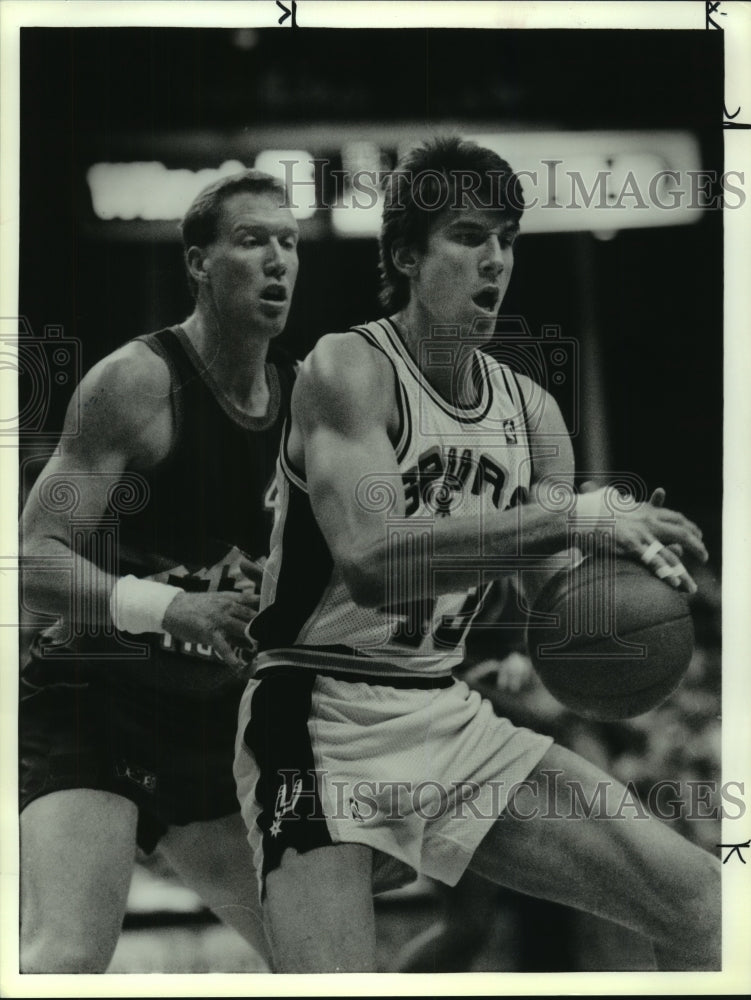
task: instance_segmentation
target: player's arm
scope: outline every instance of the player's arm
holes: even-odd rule
[[[655,490],[649,502],[635,504],[632,509],[616,512],[615,516],[606,508],[603,491],[591,488],[577,501],[575,516],[587,517],[587,526],[599,531],[596,520],[598,511],[602,514],[601,528],[608,531],[614,524],[617,553],[638,560],[651,550],[647,564],[654,573],[676,587],[692,593],[696,591],[696,585],[680,559],[679,553],[686,552],[702,563],[708,559],[699,528],[681,513],[664,507],[665,494],[663,489]],[[574,455],[566,426],[555,399],[526,377],[519,375],[518,379],[527,404],[533,399],[539,416],[536,428],[529,434],[533,471],[531,497],[534,502],[550,508],[558,485],[566,489],[573,489]]]
[[[388,520],[404,516],[404,492],[394,449],[389,436],[396,411],[394,375],[388,361],[356,335],[334,335],[323,338],[305,362],[293,395],[293,422],[289,445],[291,458],[304,466],[313,511],[335,562],[339,567],[355,601],[363,606],[384,607],[390,591],[388,573],[399,574],[406,580],[411,557],[389,542]],[[466,569],[466,554],[479,551],[480,532],[484,534],[485,552],[517,554],[520,525],[524,535],[524,554],[553,554],[564,548],[566,541],[566,515],[544,509],[538,504],[530,503],[483,520],[479,515],[453,515],[433,523],[433,554],[443,561],[441,572],[422,584],[416,581],[411,600],[457,590],[456,575],[451,572],[451,557],[457,557],[457,573]]]
[[[117,567],[97,570],[84,555],[71,549],[71,517],[95,525],[106,509],[110,492],[127,468],[148,468],[159,442],[152,440],[168,400],[169,380],[165,365],[143,346],[128,345],[99,362],[80,382],[69,405],[57,454],[48,461],[31,490],[22,514],[21,534],[26,573],[26,592],[34,605],[67,618],[89,606],[104,607],[117,578]],[[87,601],[72,600],[73,580],[87,589]],[[57,502],[71,497],[72,503]],[[151,358],[141,356],[147,350]]]
[[[108,506],[108,495],[126,470],[144,471],[165,458],[171,442],[170,378],[166,364],[144,345],[130,343],[101,361],[83,378],[69,407],[58,453],[50,459],[32,487],[22,515],[21,530],[25,596],[31,607],[94,628],[111,623],[112,594],[116,585],[122,600],[114,605],[123,613],[117,627],[135,633],[165,629],[180,638],[214,644],[220,654],[240,666],[228,640],[237,645],[248,645],[242,630],[253,615],[243,606],[253,599],[229,594],[193,595],[163,584],[120,577],[118,565],[98,566],[72,547],[70,506],[57,500],[66,495],[75,497],[74,519],[96,525]],[[82,620],[96,608],[99,621]]]

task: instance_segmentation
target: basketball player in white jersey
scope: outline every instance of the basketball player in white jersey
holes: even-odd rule
[[[297,274],[298,226],[287,205],[285,187],[266,173],[247,171],[217,181],[198,195],[182,223],[185,263],[196,307],[182,323],[130,341],[95,365],[78,387],[59,449],[39,476],[23,512],[23,537],[27,568],[46,566],[45,572],[28,572],[26,596],[32,608],[59,616],[57,624],[38,635],[22,671],[20,720],[21,970],[28,973],[93,973],[107,970],[121,931],[137,846],[148,855],[156,848],[188,887],[255,947],[261,969],[269,955],[232,771],[238,705],[247,677],[252,648],[246,630],[258,607],[259,561],[267,556],[273,511],[269,500],[281,433],[295,376],[295,364],[269,354],[286,321]],[[116,564],[107,561],[107,525],[112,523],[112,502],[120,488],[143,501],[120,513]],[[71,545],[72,508],[56,499],[77,496],[75,516],[91,526],[87,542]],[[80,430],[70,434],[80,412]]]
[[[515,727],[450,672],[462,657],[462,637],[492,577],[515,572],[514,557],[549,557],[567,548],[568,517],[542,501],[541,484],[572,483],[574,457],[564,423],[554,400],[484,352],[510,279],[523,202],[519,183],[505,160],[473,144],[447,138],[418,147],[401,162],[386,200],[380,237],[387,318],[321,340],[306,361],[294,389],[291,422],[282,445],[278,477],[281,505],[263,588],[261,613],[251,626],[261,652],[242,701],[235,771],[278,970],[288,972],[368,971],[376,968],[372,891],[399,885],[418,872],[454,885],[467,867],[499,885],[584,909],[642,932],[652,940],[659,969],[717,969],[719,961],[719,863],[656,820],[618,814],[624,789],[588,762],[532,731]],[[660,494],[616,518],[615,537],[619,553],[644,560],[671,585],[691,591],[695,585],[671,544],[701,562],[707,558],[699,530],[679,513],[663,508]],[[575,788],[592,801],[600,782],[605,797],[600,815],[576,818]],[[577,516],[596,520],[602,496],[590,493],[577,500]]]

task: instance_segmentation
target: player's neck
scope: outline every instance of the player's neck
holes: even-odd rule
[[[268,339],[264,337],[255,337],[247,332],[223,327],[220,335],[215,325],[197,308],[181,325],[196,352],[210,371],[214,381],[220,385],[225,396],[239,409],[251,416],[264,416],[268,405],[269,393],[265,367],[268,348]]]
[[[432,352],[424,349],[425,342],[435,337],[430,321],[408,306],[393,317],[400,336],[423,376],[445,400],[455,406],[464,407],[475,406],[478,396],[477,387],[471,377],[472,367],[471,360],[475,354],[476,343],[457,346],[456,338],[447,338],[446,347],[451,353],[451,364],[446,364],[446,351]],[[438,356],[438,362],[431,365],[431,356]]]

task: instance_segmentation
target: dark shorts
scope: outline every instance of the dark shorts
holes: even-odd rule
[[[86,788],[108,791],[133,801],[139,811],[137,834],[138,845],[149,854],[169,826],[214,819],[239,811],[232,769],[240,690],[231,689],[211,698],[182,700],[171,693],[145,690],[125,684],[95,680],[79,684],[47,683],[37,686],[22,677],[19,719],[19,781],[21,810],[37,798],[59,790]]]

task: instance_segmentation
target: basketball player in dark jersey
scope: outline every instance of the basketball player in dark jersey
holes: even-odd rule
[[[663,824],[619,809],[625,789],[591,764],[542,735],[514,726],[450,671],[461,661],[463,634],[482,604],[483,587],[505,571],[498,557],[530,556],[547,561],[564,549],[573,562],[577,549],[567,549],[570,520],[543,492],[571,489],[574,454],[559,408],[541,388],[484,352],[510,278],[523,201],[518,179],[495,152],[449,138],[418,147],[401,162],[386,196],[380,239],[388,318],[323,338],[304,362],[293,393],[291,420],[279,456],[280,507],[263,584],[262,609],[251,630],[260,643],[256,671],[242,698],[235,772],[279,972],[370,971],[376,967],[372,890],[398,885],[417,871],[453,886],[466,870],[512,889],[586,910],[639,931],[653,942],[657,965],[664,969],[718,969],[720,934],[719,862]],[[695,585],[674,545],[688,557],[707,560],[699,529],[682,515],[663,506],[663,490],[615,517],[615,547],[622,555],[642,560],[669,585],[692,592]],[[603,493],[596,491],[576,497],[575,522],[590,525],[596,541],[607,536]],[[602,804],[597,815],[576,813],[579,794]]]
[[[22,971],[40,973],[103,972],[109,965],[122,924],[137,844],[147,853],[158,847],[177,875],[266,958],[268,954],[232,772],[238,704],[253,653],[246,629],[257,611],[262,559],[266,557],[273,514],[270,487],[295,373],[292,362],[269,362],[270,342],[283,330],[296,280],[298,227],[285,202],[285,187],[268,175],[248,170],[211,185],[197,197],[182,222],[185,261],[196,309],[183,323],[131,341],[95,365],[81,382],[66,419],[68,431],[79,414],[79,433],[65,437],[34,485],[23,513],[23,543],[27,561],[26,600],[30,607],[60,616],[57,625],[38,636],[22,673],[20,723]],[[89,525],[74,541],[73,523]]]

